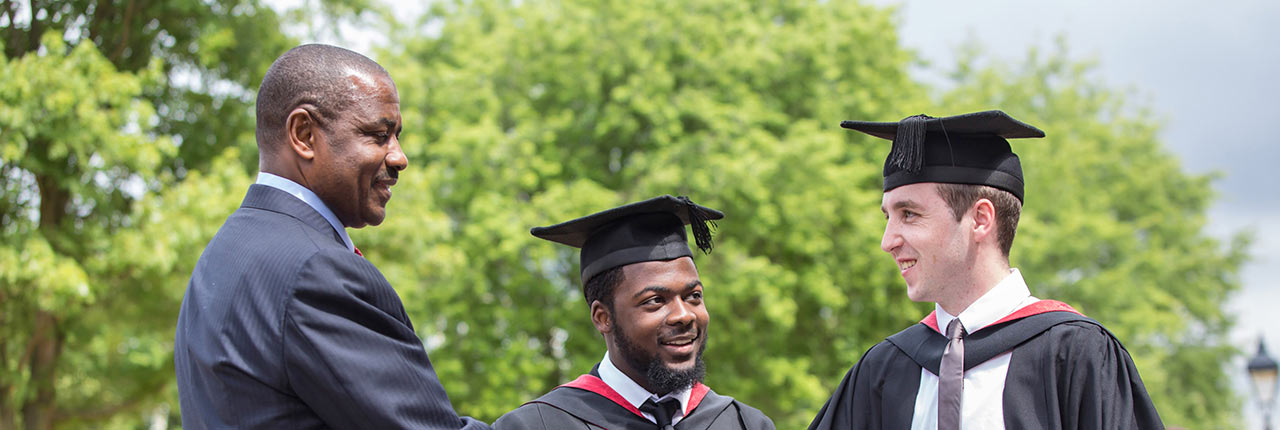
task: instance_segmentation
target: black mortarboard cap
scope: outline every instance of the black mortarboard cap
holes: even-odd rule
[[[539,238],[581,248],[580,257],[581,278],[584,283],[595,275],[618,266],[648,261],[663,261],[693,255],[688,244],[684,225],[690,224],[698,247],[706,254],[712,249],[711,235],[712,221],[724,218],[722,212],[693,203],[689,198],[665,195],[642,201],[628,204],[550,226],[531,228],[531,234]]]
[[[915,115],[896,122],[843,121],[840,126],[894,142],[884,166],[884,192],[908,184],[928,182],[986,185],[1010,192],[1022,201],[1024,197],[1024,183],[1019,159],[1012,151],[1007,139],[1020,138],[1043,138],[1044,132],[1035,127],[1017,120],[998,109],[946,117],[936,118],[925,115]]]

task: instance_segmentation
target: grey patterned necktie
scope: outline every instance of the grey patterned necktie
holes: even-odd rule
[[[654,416],[658,429],[663,430],[673,430],[672,418],[679,407],[679,400],[673,397],[667,397],[658,402],[654,402],[651,398],[646,400],[639,409]]]
[[[961,406],[963,390],[964,356],[964,347],[963,342],[966,332],[959,318],[955,318],[947,325],[947,336],[950,340],[946,351],[942,357],[939,374],[938,430],[959,430],[961,419]]]

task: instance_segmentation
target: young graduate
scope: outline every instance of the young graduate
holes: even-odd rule
[[[1044,133],[997,110],[940,118],[917,115],[898,122],[843,121],[842,127],[894,141],[884,168],[884,194],[881,208],[888,219],[881,246],[893,257],[904,278],[910,300],[935,302],[935,311],[916,324],[871,347],[850,371],[808,428],[812,429],[1002,429],[1151,429],[1164,428],[1129,355],[1119,341],[1099,323],[1082,315],[1063,302],[1033,298],[1020,272],[1010,267],[1008,258],[1024,196],[1021,165],[1005,138],[1044,138]]]
[[[532,228],[532,235],[581,249],[580,265],[591,321],[603,336],[607,349],[601,362],[584,375],[506,414],[493,424],[495,429],[774,429],[774,425],[763,413],[730,397],[719,395],[700,382],[706,372],[702,356],[707,340],[709,316],[704,305],[703,290],[687,239],[684,225],[691,224],[698,247],[707,253],[712,247],[707,221],[724,218],[721,212],[692,203],[688,198],[667,195],[618,207],[548,227]]]

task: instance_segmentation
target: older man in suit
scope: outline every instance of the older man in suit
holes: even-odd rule
[[[408,166],[398,138],[401,127],[398,93],[387,71],[365,56],[334,46],[302,45],[283,54],[269,69],[258,92],[256,133],[261,173],[241,204],[207,246],[194,269],[182,306],[176,332],[175,362],[184,428],[266,429],[381,428],[483,429],[485,424],[456,415],[393,288],[353,244],[344,229],[380,224],[399,172]]]

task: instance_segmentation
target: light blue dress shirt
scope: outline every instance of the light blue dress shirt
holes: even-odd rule
[[[255,183],[276,188],[296,197],[310,206],[323,216],[337,232],[348,249],[354,252],[355,247],[344,226],[335,215],[314,192],[299,184],[283,177],[265,172],[260,172]]]

